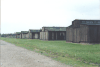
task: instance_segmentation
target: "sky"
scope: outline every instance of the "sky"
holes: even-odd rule
[[[52,26],[61,27],[66,27],[72,24],[72,21],[76,19],[100,19],[100,0],[1,0],[1,33],[7,34],[12,33],[24,31],[28,31],[30,29],[40,29],[44,26],[50,26],[48,27]]]

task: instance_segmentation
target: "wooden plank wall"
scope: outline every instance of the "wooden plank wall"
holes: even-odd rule
[[[32,33],[29,32],[29,39],[32,39]]]
[[[43,40],[48,40],[48,32],[40,32],[40,39]]]
[[[89,26],[89,42],[92,43],[100,43],[100,25],[96,26],[98,25],[91,26],[93,25]]]
[[[73,32],[73,28],[66,28],[66,41],[68,42],[72,42],[73,40],[73,34],[74,36]]]
[[[80,28],[80,42],[88,42],[88,26],[84,25],[81,25]]]
[[[20,35],[16,35],[17,38],[20,38]]]
[[[39,33],[35,33],[35,39],[39,39],[40,38],[40,34]]]
[[[74,42],[76,43],[79,42],[77,43],[82,42],[87,42],[88,40],[88,26],[82,25],[84,26],[80,26],[79,28],[71,28],[73,27],[66,28],[66,42]]]

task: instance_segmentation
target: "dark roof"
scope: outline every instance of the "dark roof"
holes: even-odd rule
[[[42,30],[34,30],[30,29],[30,32],[40,32]]]
[[[76,19],[74,20],[75,22],[73,23],[77,23],[77,21],[80,21],[78,23],[88,25],[100,25],[100,20],[92,20],[80,19]]]
[[[21,31],[21,33],[25,34],[29,33],[29,31]]]
[[[8,36],[8,34],[2,34],[2,36]]]
[[[13,34],[8,34],[9,36]]]
[[[21,32],[16,32],[16,34],[21,34]]]
[[[45,31],[66,31],[66,27],[44,27],[45,29]]]
[[[12,36],[15,36],[17,34],[12,34]]]

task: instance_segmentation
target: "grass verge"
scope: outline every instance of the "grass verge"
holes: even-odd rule
[[[7,38],[2,38],[1,36],[1,40],[3,40],[10,43],[15,44],[17,46],[23,47],[32,51],[35,51],[47,56],[52,58],[53,59],[66,64],[69,65],[76,67],[96,67],[100,66],[97,64],[100,64],[100,44],[90,45],[84,45],[72,43],[66,43],[66,41],[45,41],[34,39],[35,40],[29,39],[23,39]]]

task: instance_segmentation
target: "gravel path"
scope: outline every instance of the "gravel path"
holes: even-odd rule
[[[51,58],[45,56],[35,52],[31,51],[28,50],[20,47],[18,47],[14,45],[1,40],[0,41],[0,49],[1,47],[0,54],[0,58],[1,56],[0,60],[1,64],[0,65],[2,67],[70,67],[72,66],[68,66],[66,65],[61,63],[51,59]]]

